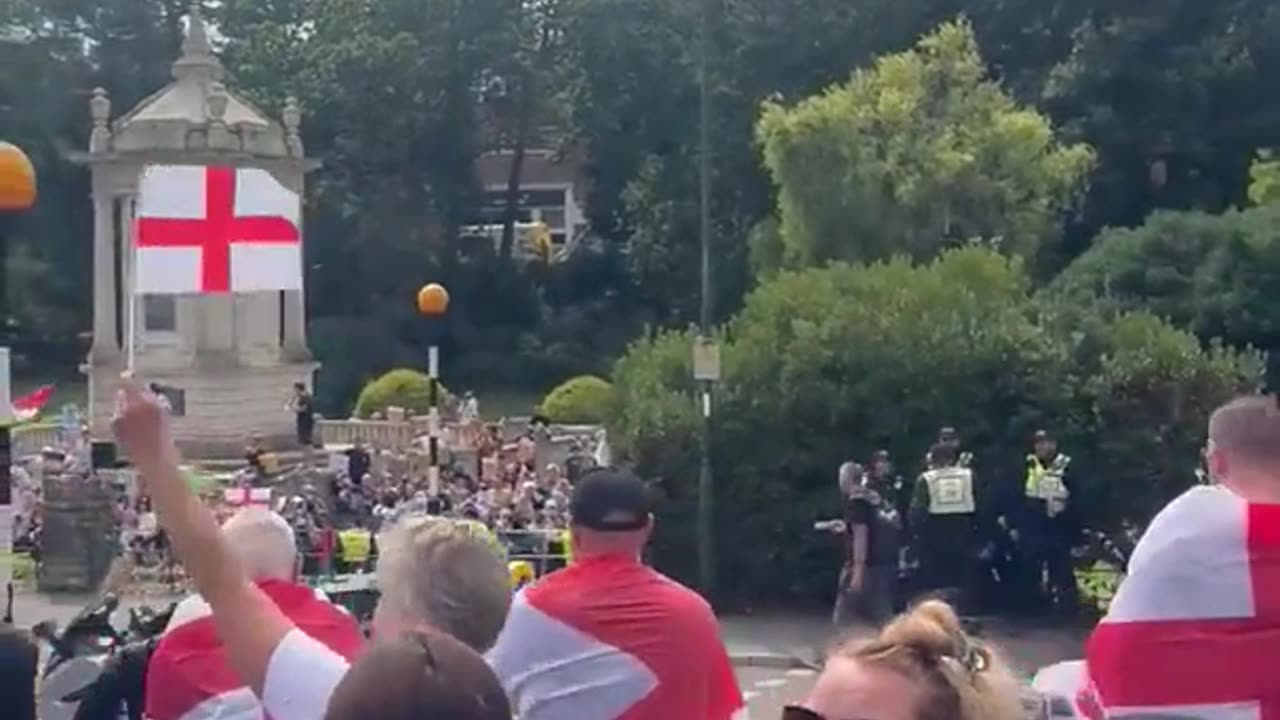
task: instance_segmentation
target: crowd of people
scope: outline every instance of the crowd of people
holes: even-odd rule
[[[132,387],[115,429],[139,469],[157,517],[197,591],[178,611],[148,660],[145,690],[147,717],[258,717],[263,711],[276,718],[448,718],[452,720],[693,717],[723,720],[745,717],[745,704],[712,612],[703,598],[649,569],[640,559],[654,523],[649,487],[632,474],[607,466],[583,467],[580,475],[539,473],[520,487],[519,467],[490,488],[480,479],[473,490],[453,477],[439,495],[448,496],[454,519],[415,512],[382,519],[378,584],[380,591],[372,641],[361,641],[352,619],[325,610],[325,602],[296,585],[297,538],[285,518],[266,507],[243,507],[220,527],[212,509],[200,503],[180,471],[163,410],[146,392]],[[836,649],[809,702],[786,710],[786,719],[845,717],[851,696],[864,716],[1012,720],[1020,715],[1016,689],[994,653],[966,635],[946,604],[930,602],[902,618],[868,646],[845,644]],[[493,530],[502,528],[500,501],[476,508],[489,491],[510,491],[512,508],[564,503],[563,522],[571,526],[574,562],[512,597],[502,553],[495,550]],[[368,472],[338,481],[337,496],[374,478]],[[364,462],[357,451],[347,456],[357,467]],[[878,704],[892,714],[866,714]]]
[[[129,386],[114,428],[145,481],[156,517],[196,590],[155,647],[145,670],[147,717],[166,718],[387,718],[639,720],[690,717],[730,720],[745,717],[745,703],[710,608],[700,596],[647,567],[641,558],[655,521],[649,486],[628,471],[601,464],[579,474],[518,487],[520,468],[491,486],[482,477],[472,487],[454,476],[426,501],[449,504],[381,518],[377,601],[371,641],[364,638],[354,620],[296,581],[297,536],[283,516],[265,507],[242,508],[222,524],[184,480],[162,406],[142,388]],[[1247,397],[1221,407],[1210,422],[1206,464],[1212,484],[1197,487],[1168,505],[1143,536],[1112,610],[1089,641],[1087,672],[1064,692],[1082,718],[1121,717],[1127,708],[1194,709],[1187,717],[1228,717],[1213,708],[1272,702],[1280,688],[1266,662],[1247,667],[1247,659],[1267,657],[1277,618],[1271,585],[1279,542],[1280,409],[1273,398]],[[782,720],[831,720],[853,716],[875,720],[1011,720],[1026,716],[1018,683],[994,648],[967,633],[952,606],[935,598],[909,607],[869,641],[841,639],[833,645],[808,699],[783,711]],[[574,562],[512,595],[503,552],[495,541],[495,501],[484,514],[475,507],[487,491],[510,491],[513,503],[565,502]],[[832,524],[858,564],[881,558],[859,528],[875,521],[863,513]],[[379,485],[358,447],[345,458],[366,472],[348,473],[335,492]],[[868,479],[844,467],[840,479],[847,496],[867,503]],[[1060,504],[1061,491],[1046,492],[1034,470],[1025,489],[1028,499]],[[1032,458],[1050,470],[1055,451],[1040,434]],[[24,653],[0,637],[0,666]],[[929,471],[957,467],[936,463],[924,473],[924,508],[929,508]],[[1200,658],[1212,655],[1231,679],[1208,671]],[[869,583],[866,566],[852,569],[858,586]],[[1227,681],[1233,695],[1211,685]]]

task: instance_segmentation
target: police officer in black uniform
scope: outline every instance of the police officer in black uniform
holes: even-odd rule
[[[1026,456],[1026,474],[1023,491],[1023,510],[1019,524],[1019,545],[1031,574],[1032,587],[1037,590],[1039,604],[1051,603],[1060,611],[1071,614],[1078,606],[1078,596],[1071,552],[1077,533],[1072,503],[1072,485],[1068,471],[1072,459],[1059,451],[1056,440],[1045,430],[1038,430],[1033,437],[1033,452]]]
[[[920,564],[920,580],[924,590],[956,592],[955,603],[963,610],[971,610],[978,558],[975,491],[970,454],[961,451],[958,436],[954,428],[944,426],[926,458],[926,468],[915,483],[910,512],[910,523]]]

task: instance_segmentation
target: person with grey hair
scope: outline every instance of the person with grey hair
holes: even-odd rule
[[[145,479],[161,522],[171,536],[174,549],[195,586],[211,607],[214,627],[233,670],[259,698],[267,715],[288,720],[319,720],[324,717],[331,697],[351,665],[348,659],[306,633],[259,585],[251,580],[244,561],[219,530],[212,514],[194,495],[182,479],[168,418],[152,395],[126,379],[112,429]],[[494,538],[477,524],[459,524],[437,519],[408,519],[379,538],[380,558],[378,580],[382,594],[374,619],[375,645],[430,631],[452,633],[475,650],[492,644],[503,624],[510,599],[505,563]],[[376,648],[361,657],[377,657]]]
[[[148,664],[144,716],[153,720],[256,720],[264,715],[262,705],[234,671],[217,633],[209,604],[199,595],[190,596],[178,605]],[[345,658],[353,658],[363,644],[363,636],[355,619],[310,588],[296,582],[297,548],[294,532],[283,517],[265,508],[251,507],[241,509],[224,523],[219,537],[232,552],[256,587],[291,621],[310,638]]]
[[[843,501],[843,519],[816,523],[816,529],[837,533],[842,539],[844,559],[839,577],[832,620],[838,629],[850,625],[859,614],[876,624],[889,619],[894,609],[899,543],[900,521],[894,499],[880,488],[868,484],[864,467],[850,460],[839,467],[837,478]]]

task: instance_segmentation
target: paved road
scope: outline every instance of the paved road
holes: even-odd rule
[[[726,644],[735,661],[739,684],[747,700],[752,720],[773,720],[779,716],[784,705],[801,701],[813,684],[814,671],[794,667],[796,659],[811,664],[835,637],[825,616],[788,614],[784,615],[732,615],[720,619]],[[1078,628],[1054,628],[1038,622],[989,620],[985,622],[983,638],[1004,655],[1019,672],[1028,676],[1044,665],[1080,656],[1085,630]],[[28,627],[41,620],[53,619],[64,625],[88,600],[82,596],[50,597],[24,593],[15,598],[15,618],[18,625]],[[160,607],[168,598],[159,596],[126,601],[115,619],[119,624],[126,621],[127,606],[149,603]],[[852,636],[870,635],[871,627],[853,629]]]
[[[796,669],[786,670],[747,666],[738,668],[737,675],[740,688],[747,703],[751,720],[777,720],[781,715],[783,707],[789,704],[797,704],[804,700],[816,677],[815,671],[804,669]]]

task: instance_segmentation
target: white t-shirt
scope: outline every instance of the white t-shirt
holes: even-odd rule
[[[298,629],[294,629],[287,634],[275,648],[269,661],[261,700],[265,711],[271,717],[292,720],[323,720],[330,698],[349,667],[348,662],[340,655]]]

